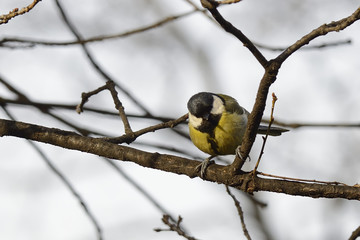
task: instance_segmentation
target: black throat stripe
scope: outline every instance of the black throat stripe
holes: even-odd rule
[[[195,128],[201,132],[206,133],[207,133],[211,136],[214,137],[214,130],[218,124],[221,117],[221,114],[217,114],[219,115],[210,115],[208,120],[203,119],[202,123],[199,127]]]
[[[218,145],[217,144],[214,137],[213,136],[209,136],[208,135],[207,140],[210,144],[211,145],[211,149],[214,151],[215,155],[219,155]]]

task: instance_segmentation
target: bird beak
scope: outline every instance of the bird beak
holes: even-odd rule
[[[209,112],[207,115],[206,113],[203,117],[204,120],[208,121],[210,117],[210,116]]]

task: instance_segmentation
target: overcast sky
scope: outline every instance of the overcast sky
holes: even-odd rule
[[[251,112],[260,79],[263,73],[262,67],[244,46],[201,13],[195,13],[152,30],[120,38],[88,44],[90,51],[102,68],[156,116],[176,118],[186,113],[186,101],[198,91],[209,91],[231,95]],[[55,174],[49,169],[40,156],[25,140],[2,136],[0,140],[0,239],[96,239],[95,229],[77,201]],[[360,87],[360,23],[356,22],[344,31],[329,34],[314,41],[309,46],[351,40],[351,44],[319,49],[297,51],[283,64],[276,81],[270,89],[278,96],[274,118],[285,122],[356,123],[360,121],[359,91]],[[83,198],[103,229],[104,239],[182,239],[173,232],[154,233],[153,228],[165,227],[161,221],[162,214],[140,193],[105,161],[92,155],[36,143],[74,186]],[[356,128],[300,128],[268,141],[259,171],[289,177],[341,182],[352,185],[360,182],[360,169],[359,154],[360,130]],[[33,101],[78,104],[82,92],[94,90],[104,84],[104,79],[93,68],[79,46],[37,46],[17,49],[0,48],[0,76],[25,93]],[[117,165],[148,191],[174,216],[182,215],[185,228],[198,239],[244,239],[236,209],[224,186],[196,179],[144,168],[135,164],[116,161]],[[266,0],[245,0],[240,3],[219,8],[222,15],[245,33],[253,42],[274,47],[286,47],[319,26],[348,16],[359,7],[358,1],[348,0],[288,0],[284,1]],[[360,224],[360,205],[357,201],[315,199],[262,192],[254,195],[268,206],[259,210],[273,239],[347,239]],[[69,18],[84,38],[121,33],[157,22],[167,17],[191,11],[192,7],[186,1],[176,0],[137,1],[113,0],[102,1],[89,0],[85,1],[61,1]],[[31,12],[15,18],[0,26],[0,40],[6,37],[28,38],[52,41],[71,41],[76,39],[63,22],[54,1],[40,1]],[[207,157],[189,142],[167,129],[142,136],[133,146],[141,149],[163,153],[179,154],[145,145],[155,143],[179,149],[194,156]],[[122,135],[123,131],[121,119],[85,112],[79,115],[75,111],[59,110],[53,112],[80,125],[114,136]],[[17,120],[52,127],[71,130],[68,126],[42,114],[34,108],[8,105],[8,109]],[[258,227],[253,204],[245,194],[234,191],[242,205],[249,232],[253,239],[266,239]],[[114,110],[111,97],[107,92],[90,99],[87,105],[107,110]],[[0,14],[6,13],[16,7],[20,8],[32,2],[21,0],[2,0],[0,4]],[[119,96],[128,114],[144,113],[119,90]],[[135,130],[157,123],[136,119],[129,120]],[[262,141],[259,137],[251,153],[252,159],[257,159]],[[15,98],[4,86],[0,84],[0,97]],[[269,60],[280,53],[261,49]],[[264,116],[269,116],[271,99],[269,99]],[[252,169],[256,160],[245,164],[245,169]],[[0,109],[0,119],[9,117]],[[232,161],[233,157],[227,155],[226,160]]]

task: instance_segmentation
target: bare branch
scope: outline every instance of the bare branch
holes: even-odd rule
[[[356,240],[359,236],[360,238],[360,226],[353,232],[352,233],[352,234],[349,239],[350,240]]]
[[[40,105],[32,104],[33,102],[23,93],[19,90],[17,89],[7,81],[5,81],[0,75],[0,83],[1,83],[7,87],[10,91],[17,95],[17,101],[22,103],[26,105],[31,105],[35,107],[40,111],[43,113],[48,115],[60,122],[74,129],[83,135],[88,136],[86,135],[92,134],[96,134],[101,136],[105,135],[98,132],[89,130],[79,126],[51,112],[51,106],[47,106],[39,104]],[[2,99],[0,97],[0,104]]]
[[[231,192],[229,186],[226,185],[226,190],[228,194],[233,200],[238,212],[240,219],[242,227],[245,237],[249,240],[251,240],[251,238],[247,229],[244,218],[244,214],[241,207],[240,203],[236,198]]]
[[[300,50],[316,50],[333,47],[338,46],[348,45],[352,44],[352,40],[350,39],[345,39],[347,40],[343,40],[325,43],[314,45],[305,46],[299,49]],[[287,48],[285,47],[274,47],[263,44],[257,43],[255,43],[253,44],[259,48],[271,51],[278,51],[282,52]]]
[[[37,46],[35,45],[52,46],[67,46],[91,43],[126,37],[160,27],[166,24],[185,17],[197,12],[205,12],[205,10],[196,8],[197,9],[180,14],[167,17],[156,22],[151,24],[123,32],[107,35],[103,35],[95,36],[90,38],[82,39],[78,39],[75,41],[45,41],[37,39],[21,38],[12,37],[4,38],[0,41],[0,46],[11,48],[18,48],[23,47],[27,48]],[[27,44],[24,46],[15,46],[9,45],[12,43]]]
[[[123,106],[121,102],[118,97],[118,94],[115,88],[115,85],[113,81],[107,81],[105,85],[95,90],[86,93],[82,93],[81,99],[82,98],[81,102],[76,108],[76,112],[80,114],[83,110],[84,105],[88,100],[91,96],[95,95],[104,90],[109,90],[113,99],[115,107],[115,109],[117,109],[122,120],[124,125],[125,133],[127,135],[132,135],[133,133],[132,129],[131,128]]]
[[[131,134],[125,134],[119,137],[111,138],[104,138],[104,140],[114,143],[122,143],[124,142],[129,143],[135,141],[136,138],[146,133],[153,132],[160,129],[168,128],[172,128],[183,122],[188,118],[188,114],[186,114],[181,117],[177,119],[164,122],[159,124],[144,128],[140,130],[136,131]]]
[[[260,172],[257,173],[260,175],[274,178],[287,180],[294,181],[302,182],[313,183],[317,183],[329,185],[335,185],[350,186],[343,183],[334,181],[324,181],[314,180],[304,179],[288,177],[280,176],[266,173]],[[355,187],[357,187],[356,183],[354,186]]]
[[[238,29],[229,22],[224,19],[217,9],[218,5],[219,7],[219,2],[212,0],[201,0],[203,7],[207,8],[211,14],[212,14],[215,19],[223,28],[226,31],[233,35],[242,42],[245,47],[249,49],[249,50],[264,68],[268,65],[268,61],[267,60],[263,55],[247,37]]]
[[[130,161],[142,166],[174,173],[187,175],[191,178],[198,177],[199,174],[195,167],[199,165],[199,161],[189,159],[171,155],[147,152],[125,146],[114,144],[106,141],[100,138],[92,138],[80,135],[72,132],[30,124],[0,119],[0,136],[12,136],[46,143],[65,148],[89,153],[104,157],[125,161]],[[252,193],[258,191],[266,191],[282,193],[293,195],[304,196],[316,198],[340,198],[356,200],[360,200],[360,187],[354,186],[331,185],[314,183],[307,183],[275,179],[261,178],[257,176],[253,176],[252,172],[235,175],[232,174],[231,166],[224,166],[213,164],[207,168],[207,181],[215,182],[231,186],[245,192]]]
[[[277,98],[275,94],[273,92],[272,96],[273,100],[272,101],[272,106],[271,110],[270,119],[268,126],[267,132],[265,136],[263,138],[263,142],[258,159],[256,164],[253,170],[253,174],[255,175],[259,165],[261,159],[264,153],[264,149],[269,135],[270,129],[274,121],[273,113],[274,113],[275,104],[277,100]]]
[[[28,12],[34,8],[36,4],[40,2],[42,0],[34,0],[32,3],[27,6],[20,9],[16,8],[9,12],[8,14],[0,15],[0,25],[2,24],[6,24],[9,20],[17,16],[22,15]]]
[[[116,108],[119,112],[119,114],[123,122],[125,130],[125,134],[119,137],[113,138],[103,138],[106,140],[113,143],[124,143],[122,142],[130,143],[136,140],[136,138],[144,134],[149,132],[153,132],[160,129],[168,128],[172,128],[179,124],[183,122],[188,118],[187,113],[178,119],[165,122],[152,126],[133,132],[131,128],[126,114],[125,113],[124,108],[121,102],[118,98],[117,93],[114,82],[108,80],[105,85],[94,90],[86,93],[82,93],[82,99],[80,104],[76,107],[76,111],[80,114],[83,110],[83,106],[88,100],[91,96],[95,95],[104,90],[108,90],[110,91]]]
[[[0,97],[0,105],[4,105],[11,104],[15,105],[32,106],[34,107],[48,110],[53,109],[60,109],[74,111],[80,105],[78,104],[64,104],[52,102],[42,102],[30,100],[18,99],[14,100]],[[152,116],[141,114],[142,115],[134,114],[128,114],[126,115],[130,118],[134,118],[151,119],[160,121],[164,122],[173,120],[171,119],[173,118],[162,116],[158,116],[150,115]],[[104,110],[99,108],[89,107],[83,107],[82,110],[85,111],[100,114],[112,116],[119,116],[118,112]],[[1,79],[0,77],[0,81],[1,83]]]
[[[348,122],[328,123],[324,122],[289,122],[285,120],[278,120],[274,119],[274,124],[283,127],[296,129],[297,128],[305,128],[309,127],[320,128],[360,128],[360,122],[356,122],[352,123]],[[0,97],[0,105],[5,105],[10,104],[28,106],[33,106],[37,108],[50,110],[51,109],[61,109],[73,111],[79,104],[64,104],[52,102],[42,102],[31,100],[18,99],[14,100]],[[151,119],[160,121],[165,122],[174,120],[173,118],[162,116],[147,115],[141,114],[131,114],[127,113],[127,118]],[[83,111],[112,116],[119,116],[119,114],[115,112],[92,107],[83,107]],[[262,119],[262,123],[269,123],[269,119]],[[2,80],[0,76],[0,82]]]
[[[75,188],[73,185],[58,168],[54,165],[50,159],[35,143],[31,141],[27,141],[33,148],[41,157],[50,169],[63,183],[66,187],[76,199],[77,199],[85,213],[93,224],[96,230],[97,234],[99,240],[103,239],[102,229],[99,224],[98,221],[94,215],[93,215],[85,201],[80,194]],[[0,105],[5,112],[8,116],[10,118],[14,121],[14,118],[6,108],[6,107]]]
[[[111,160],[107,158],[103,158],[116,172],[124,178],[146,198],[162,213],[165,215],[169,216],[170,220],[175,221],[175,218],[172,216],[170,214],[152,195],[131,177],[126,173],[122,169],[119,165],[116,164]]]
[[[268,61],[249,39],[239,30],[230,23],[225,20],[217,10],[219,2],[212,0],[201,0],[203,7],[207,8],[216,20],[222,26],[224,30],[235,36],[251,51],[254,56],[265,69],[265,72],[261,80],[258,90],[255,103],[248,119],[247,128],[245,132],[244,137],[240,150],[240,154],[237,154],[231,167],[234,174],[241,172],[241,169],[244,163],[244,159],[247,159],[250,151],[255,140],[257,130],[260,124],[265,107],[265,105],[269,89],[273,82],[275,82],[278,72],[283,62],[293,53],[303,46],[307,44],[312,40],[333,31],[339,31],[344,29],[349,26],[360,18],[360,7],[353,14],[348,17],[338,21],[323,25],[303,37],[284,51],[276,58],[274,60]]]
[[[312,122],[290,122],[279,120],[274,120],[274,124],[284,127],[293,128],[295,129],[298,128],[312,127],[319,128],[358,128],[360,127],[360,123],[349,123],[345,122],[331,123],[320,122],[316,123]],[[263,120],[263,122],[270,122],[267,120]]]
[[[323,25],[306,35],[288,48],[276,58],[268,62],[265,68],[265,72],[261,80],[258,90],[255,103],[248,119],[248,124],[244,136],[244,140],[240,148],[241,158],[237,154],[232,165],[232,169],[235,173],[240,172],[244,162],[243,159],[246,159],[249,154],[256,137],[256,132],[260,124],[265,107],[266,101],[270,86],[275,82],[279,70],[283,62],[293,53],[301,47],[307,44],[312,40],[318,37],[333,31],[339,31],[344,29],[360,18],[360,7],[353,14],[348,17],[338,21]]]
[[[290,46],[281,53],[275,60],[276,61],[280,63],[282,63],[292,54],[300,48],[306,45],[311,41],[316,38],[327,34],[330,32],[338,32],[345,29],[346,28],[351,25],[356,21],[360,19],[360,6],[354,13],[347,17],[337,21],[332,21],[331,23],[325,24],[315,29]]]
[[[118,88],[130,99],[141,109],[145,112],[145,113],[150,115],[150,113],[146,107],[142,104],[134,97],[132,95],[129,91],[125,89],[125,87],[120,84],[116,81],[107,73],[100,66],[92,55],[85,43],[81,43],[81,46],[88,59],[97,72],[107,81],[113,81]],[[57,6],[59,10],[64,22],[69,29],[74,35],[77,39],[80,43],[83,39],[79,32],[77,31],[75,27],[71,22],[60,3],[58,0],[55,0]]]
[[[178,233],[178,235],[183,237],[189,240],[196,240],[196,238],[189,236],[186,233],[180,226],[182,221],[183,220],[181,216],[178,217],[178,221],[176,222],[175,222],[171,219],[169,215],[163,215],[162,222],[165,224],[170,228],[168,229],[163,229],[157,228],[153,230],[157,232],[168,231],[173,231],[177,233]]]

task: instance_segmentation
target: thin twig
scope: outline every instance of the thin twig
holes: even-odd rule
[[[197,6],[192,0],[183,0],[185,1],[193,7],[194,9],[195,10],[202,13],[203,15],[211,21],[215,23],[217,22],[207,13],[209,12],[205,10],[207,9],[202,9]]]
[[[291,55],[299,49],[304,46],[308,44],[314,39],[327,34],[330,32],[334,32],[334,31],[338,32],[342,30],[343,30],[351,25],[356,21],[360,19],[360,6],[357,10],[349,16],[337,21],[333,21],[327,24],[324,24],[307,34],[293,44],[287,48],[277,57],[274,60],[278,62],[278,63],[282,63]]]
[[[90,52],[86,44],[81,42],[81,46],[88,59],[97,72],[107,81],[113,81],[118,88],[130,99],[142,110],[147,114],[150,114],[149,110],[134,97],[132,95],[129,91],[125,89],[125,87],[120,84],[116,81],[107,73],[102,69]],[[77,31],[75,27],[71,22],[67,15],[66,15],[65,11],[58,0],[54,0],[59,10],[61,15],[64,22],[71,32],[72,32],[79,42],[83,41],[81,34]]]
[[[170,228],[168,229],[155,228],[154,231],[158,232],[167,231],[173,231],[177,233],[178,233],[178,235],[183,237],[189,240],[196,240],[196,238],[190,236],[180,227],[182,220],[183,220],[181,216],[179,216],[177,222],[173,221],[170,217],[169,215],[163,215],[162,222],[165,224]]]
[[[175,120],[172,120],[154,125],[149,127],[144,128],[134,132],[131,133],[133,134],[125,134],[119,137],[111,138],[102,138],[105,140],[112,143],[122,143],[124,142],[129,143],[134,141],[140,136],[146,133],[153,132],[160,129],[168,128],[172,128],[183,122],[188,118],[188,114],[186,114]]]
[[[275,94],[273,92],[272,97],[272,105],[271,109],[270,120],[268,126],[268,128],[266,134],[263,138],[263,142],[258,159],[255,166],[253,170],[253,174],[255,175],[262,157],[264,153],[264,149],[270,132],[271,127],[274,121],[273,113],[274,113],[275,104],[277,100],[277,98]]]
[[[9,20],[15,17],[26,13],[33,9],[37,3],[38,3],[42,0],[34,0],[32,3],[27,6],[20,9],[16,8],[9,12],[8,14],[0,15],[0,25],[3,24],[7,23]]]
[[[261,172],[257,172],[258,175],[266,176],[269,177],[279,179],[294,181],[300,182],[313,183],[324,184],[328,185],[343,186],[350,186],[348,185],[340,182],[334,181],[322,181],[316,180],[304,179],[288,177],[281,176],[265,173]]]
[[[41,157],[53,173],[60,178],[60,179],[69,190],[72,194],[78,201],[83,209],[85,213],[89,218],[93,224],[96,230],[97,234],[99,240],[102,240],[103,238],[102,234],[102,230],[96,218],[92,213],[84,200],[80,194],[75,188],[72,184],[65,176],[52,162],[49,157],[47,157],[45,153],[33,142],[28,140],[27,143],[29,143],[34,149]],[[11,113],[7,110],[5,106],[0,105],[4,111],[8,116],[10,119],[14,120],[14,118]]]
[[[73,111],[79,104],[64,104],[52,102],[41,102],[27,99],[19,98],[19,94],[17,99],[9,99],[0,97],[0,105],[14,104],[15,105],[32,106],[43,110],[49,111],[52,109],[61,109]],[[316,123],[312,122],[289,122],[285,120],[274,120],[273,124],[283,127],[296,129],[297,128],[315,127],[318,128],[360,128],[360,122],[356,123],[343,122],[333,123],[320,122]],[[139,114],[132,114],[126,113],[127,117],[129,118],[150,119],[165,122],[173,120],[173,118],[163,116],[159,116]],[[118,112],[109,111],[98,108],[90,107],[83,107],[82,110],[99,114],[114,116],[119,116]],[[269,123],[269,119],[262,119],[262,123]],[[100,135],[104,135],[105,134],[96,133],[90,129],[89,132]],[[2,78],[0,76],[0,82],[2,82]]]
[[[115,88],[115,85],[113,81],[107,81],[105,85],[98,88],[92,91],[85,93],[83,92],[81,96],[81,100],[80,104],[76,107],[76,112],[80,113],[83,111],[83,107],[90,97],[99,93],[104,90],[109,90],[113,99],[115,107],[118,111],[119,115],[121,118],[124,126],[125,134],[128,136],[133,134],[133,132],[131,128],[123,106],[121,102],[118,97],[118,94]]]
[[[161,205],[156,199],[129,175],[124,171],[122,169],[119,165],[115,164],[114,161],[111,160],[107,158],[101,158],[106,162],[120,175],[124,178],[146,198],[163,214],[169,216],[170,220],[174,221],[175,223],[175,218],[162,206]]]
[[[318,128],[335,128],[333,127],[342,128],[360,128],[360,122],[352,122],[354,123],[346,122],[331,123],[321,122],[316,123],[312,122],[289,122],[285,120],[274,120],[273,124],[283,127],[296,129],[297,128],[315,127]],[[42,102],[31,100],[17,99],[9,99],[0,97],[0,105],[12,104],[16,105],[31,106],[41,109],[45,110],[56,109],[61,109],[73,111],[79,104],[64,104],[52,102]],[[132,114],[126,113],[127,117],[129,118],[150,119],[165,122],[173,120],[173,118],[163,116],[159,116],[139,114]],[[117,112],[112,111],[108,111],[103,109],[91,107],[83,107],[83,111],[91,112],[99,114],[114,116],[120,116]],[[269,123],[269,119],[262,119],[262,123]],[[0,76],[0,82],[2,82],[2,78]],[[102,133],[98,135],[103,135]],[[94,132],[90,131],[92,133]]]
[[[251,240],[251,238],[247,229],[244,218],[244,214],[241,207],[240,203],[233,194],[232,194],[228,185],[225,185],[226,189],[226,190],[228,194],[233,200],[238,212],[240,219],[242,227],[245,237],[249,240]]]
[[[50,111],[48,110],[55,109],[60,109],[74,111],[74,110],[79,111],[93,112],[94,113],[113,116],[119,116],[119,113],[118,113],[114,111],[110,111],[104,110],[100,108],[88,107],[83,106],[82,109],[75,109],[80,105],[78,104],[64,104],[52,102],[42,102],[26,99],[27,100],[21,99],[9,99],[0,97],[0,104],[3,105],[11,104],[16,105],[31,106],[45,110]],[[127,118],[131,118],[150,119],[164,122],[173,120],[173,118],[162,116],[158,116],[150,115],[152,116],[141,114],[127,114]],[[0,78],[0,83],[1,81],[1,76]]]
[[[111,138],[102,138],[105,140],[114,143],[121,143],[125,142],[129,144],[130,143],[136,140],[136,138],[146,133],[153,132],[160,129],[168,128],[172,128],[181,123],[185,121],[188,117],[187,113],[178,119],[165,122],[141,129],[135,132],[133,132],[130,126],[127,115],[126,115],[122,104],[118,98],[114,83],[112,81],[108,81],[105,85],[98,88],[92,91],[86,93],[82,93],[82,99],[80,104],[76,107],[76,111],[80,114],[83,110],[84,105],[90,97],[104,90],[108,90],[110,91],[116,108],[119,112],[119,114],[123,122],[125,130],[125,134],[119,137]]]
[[[105,135],[93,130],[89,130],[82,127],[78,126],[71,122],[51,112],[51,107],[46,106],[42,105],[36,105],[32,104],[33,102],[23,93],[1,77],[0,78],[0,83],[1,83],[5,86],[12,92],[17,95],[17,101],[22,102],[22,103],[36,107],[41,112],[50,116],[62,123],[74,129],[80,133],[85,136],[87,136],[90,134],[95,134],[100,136],[104,136]]]
[[[311,122],[290,122],[279,120],[274,120],[274,124],[278,125],[279,126],[291,128],[295,129],[300,128],[310,127],[323,128],[358,128],[360,127],[360,123],[355,123],[343,122],[333,123],[317,122],[319,123]],[[270,121],[268,120],[263,120],[263,122],[267,123]]]
[[[89,130],[78,126],[58,116],[51,112],[51,108],[59,108],[71,110],[77,109],[75,110],[79,113],[83,111],[83,110],[87,110],[101,114],[115,115],[119,116],[119,113],[108,112],[101,109],[97,109],[87,108],[83,106],[88,100],[89,97],[96,94],[105,89],[108,89],[106,85],[99,88],[84,95],[80,104],[76,105],[72,105],[51,103],[44,103],[32,101],[28,97],[6,81],[0,76],[0,83],[4,84],[9,90],[17,95],[17,99],[15,100],[5,99],[0,97],[0,104],[5,105],[9,103],[14,104],[18,104],[22,105],[33,106],[37,108],[42,112],[49,115],[59,121],[69,126],[85,136],[92,134],[100,136],[105,136],[106,134],[93,130]],[[172,123],[173,119],[164,117],[158,117],[151,115],[132,115],[130,114],[126,117],[142,118],[158,120],[164,122],[169,122],[167,126],[169,127],[173,127],[179,123],[183,123],[186,119],[182,122],[177,123],[176,121]],[[139,136],[145,133],[148,130],[139,130],[136,136],[131,136],[132,132],[126,136],[126,138],[135,140]],[[188,135],[177,129],[172,128],[173,131],[185,139],[189,139]],[[125,137],[123,137],[118,140],[120,142],[124,142]],[[116,96],[115,92],[112,93]],[[160,127],[160,129],[164,127]],[[113,140],[116,141],[116,139]]]
[[[84,44],[97,42],[114,39],[127,37],[153,29],[154,29],[163,25],[188,16],[194,13],[199,12],[204,12],[207,10],[197,8],[193,10],[183,13],[176,15],[170,16],[162,19],[154,23],[123,32],[107,35],[100,35],[88,38],[84,38],[73,41],[44,41],[39,39],[23,38],[19,38],[13,37],[3,38],[0,42],[0,46],[12,48],[19,48],[23,46],[12,46],[8,43],[15,43],[28,44],[23,47],[29,48],[37,45],[50,46],[66,46]]]
[[[352,44],[352,40],[350,39],[344,39],[346,40],[341,40],[332,42],[319,44],[313,45],[305,46],[299,49],[300,50],[316,50],[333,47],[338,46],[348,45]],[[278,52],[280,51],[281,52],[287,49],[285,48],[287,47],[274,47],[263,44],[257,43],[255,43],[253,44],[259,48],[271,51]]]
[[[201,0],[203,7],[208,9],[217,22],[221,25],[223,29],[234,36],[243,43],[244,46],[249,49],[249,50],[263,67],[266,68],[268,64],[268,61],[263,55],[247,37],[238,29],[229,22],[222,17],[222,16],[217,9],[218,5],[220,4],[216,1],[212,0]]]
[[[263,236],[264,234],[264,238],[262,239],[269,240],[274,240],[274,238],[272,236],[272,229],[269,229],[266,219],[264,219],[264,212],[266,211],[262,211],[261,207],[266,207],[267,205],[266,203],[262,203],[265,205],[260,205],[256,202],[260,200],[257,200],[253,195],[247,194],[242,194],[247,197],[251,200],[255,199],[255,202],[249,206],[253,208],[249,210],[252,214],[253,221],[257,221],[256,228],[257,233],[261,232]]]

